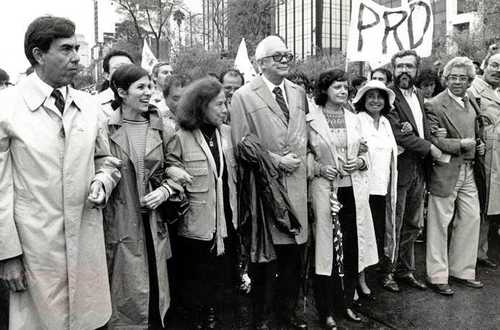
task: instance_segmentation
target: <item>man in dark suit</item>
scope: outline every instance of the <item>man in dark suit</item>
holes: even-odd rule
[[[402,151],[398,157],[398,186],[396,210],[396,224],[395,237],[391,237],[396,245],[396,254],[393,260],[387,262],[386,273],[383,279],[383,287],[392,292],[399,292],[399,285],[395,280],[394,275],[402,282],[406,283],[412,287],[425,290],[427,285],[415,278],[414,274],[415,268],[414,247],[415,241],[423,224],[423,206],[425,183],[425,166],[428,155],[438,159],[442,154],[440,150],[429,141],[430,135],[430,127],[424,112],[423,97],[420,90],[413,86],[416,77],[420,61],[419,56],[412,50],[397,52],[392,59],[394,74],[394,86],[391,87],[396,95],[393,109],[387,116],[391,124],[397,144]]]
[[[272,161],[280,173],[290,201],[296,213],[301,226],[300,231],[294,238],[279,230],[272,222],[269,225],[276,258],[267,262],[259,260],[251,260],[248,274],[251,278],[257,329],[267,329],[271,310],[274,303],[281,315],[288,324],[288,328],[306,329],[308,325],[294,313],[300,286],[301,254],[308,237],[307,216],[307,178],[306,169],[307,141],[305,112],[307,105],[304,89],[286,79],[289,68],[289,63],[293,57],[282,40],[276,36],[269,36],[261,41],[256,47],[255,56],[262,74],[236,91],[232,98],[230,109],[232,134],[235,148],[248,133],[258,137],[262,146],[268,151]],[[275,291],[279,299],[272,300]]]
[[[476,111],[477,103],[472,102],[466,93],[475,75],[475,70],[472,61],[465,57],[456,57],[449,61],[444,69],[443,77],[446,79],[448,88],[435,97],[426,105],[430,125],[446,129],[447,135],[443,137],[432,136],[431,140],[445,153],[442,158],[435,161],[433,165],[429,183],[430,194],[428,208],[426,259],[427,279],[432,289],[438,293],[451,296],[454,292],[447,282],[449,278],[469,287],[480,288],[484,285],[475,279],[475,271],[480,223],[480,210],[478,192],[475,181],[473,164],[476,154],[483,155],[485,150],[484,142],[476,145]],[[453,225],[448,253],[448,226],[453,220]]]

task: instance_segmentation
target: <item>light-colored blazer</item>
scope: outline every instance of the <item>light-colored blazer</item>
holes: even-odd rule
[[[306,242],[308,236],[307,213],[307,180],[306,165],[307,143],[305,112],[307,107],[307,102],[304,90],[300,87],[287,80],[284,81],[290,116],[288,124],[282,111],[271,92],[261,77],[256,77],[249,83],[240,88],[233,96],[230,109],[233,143],[236,149],[241,139],[248,134],[253,134],[257,136],[265,149],[267,149],[276,166],[278,166],[280,158],[289,153],[295,153],[301,160],[300,166],[291,174],[283,176],[283,182],[287,190],[288,195],[297,215],[302,228],[300,233],[295,237],[295,241],[288,235],[280,231],[272,225],[271,230],[274,244],[302,244]]]
[[[315,258],[316,274],[331,276],[333,263],[333,232],[330,208],[330,181],[320,176],[313,176],[313,171],[310,171],[310,191],[315,220],[316,235]],[[358,238],[358,270],[361,271],[367,267],[378,262],[378,256],[375,235],[369,201],[369,187],[367,171],[360,170],[351,173],[352,186],[355,200],[357,232]],[[334,139],[322,110],[318,107],[313,107],[307,117],[307,122],[309,143],[308,168],[313,168],[319,165],[332,165],[338,168],[338,156],[333,143]],[[347,151],[349,159],[360,157],[369,165],[367,153],[359,154],[360,144],[364,139],[359,118],[348,110],[344,110],[348,144]]]

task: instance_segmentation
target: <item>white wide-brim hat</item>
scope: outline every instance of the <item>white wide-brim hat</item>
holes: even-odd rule
[[[363,97],[366,92],[376,89],[384,91],[387,94],[389,101],[390,108],[393,108],[393,106],[395,99],[395,94],[391,89],[387,88],[385,84],[382,82],[378,80],[369,80],[364,86],[359,89],[356,95],[352,101],[353,105],[359,102]]]

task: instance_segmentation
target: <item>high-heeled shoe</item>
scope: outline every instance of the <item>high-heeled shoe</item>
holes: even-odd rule
[[[361,319],[359,315],[350,308],[347,308],[345,312],[347,319],[352,321],[355,322],[361,322]]]
[[[325,329],[330,330],[336,330],[337,328],[336,322],[335,321],[333,317],[334,316],[327,316],[326,318],[325,325]]]

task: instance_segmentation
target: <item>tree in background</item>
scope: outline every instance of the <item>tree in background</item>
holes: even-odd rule
[[[191,78],[196,79],[203,77],[211,73],[219,74],[223,71],[233,67],[234,63],[234,59],[223,59],[218,51],[208,51],[200,47],[185,47],[176,52],[173,62],[173,68],[175,72],[186,74],[190,76]]]
[[[172,17],[174,11],[182,4],[182,0],[114,0],[118,5],[117,11],[131,21],[136,31],[137,36],[142,40],[147,36],[153,36],[155,43],[153,50],[158,59],[168,60],[170,55],[170,49],[172,44],[171,39],[171,34],[169,22]],[[165,51],[161,52],[161,42],[166,40],[166,47]]]
[[[178,27],[178,31],[179,47],[180,48],[182,44],[181,37],[181,25],[182,23],[185,19],[186,18],[184,12],[178,9],[173,13],[173,17],[176,22]]]
[[[261,40],[272,33],[272,16],[274,12],[273,0],[233,0],[228,2],[227,15],[227,30],[230,31],[229,35],[231,47],[230,51],[232,55],[236,54],[237,49],[242,38],[245,38],[249,54],[253,54],[257,44]]]
[[[143,40],[139,34],[138,34],[133,22],[127,19],[117,24],[116,25],[115,37],[116,41],[113,45],[113,49],[118,49],[126,51],[131,55],[136,63],[140,63],[141,54],[142,52]],[[141,28],[142,35],[146,35],[147,32]]]

